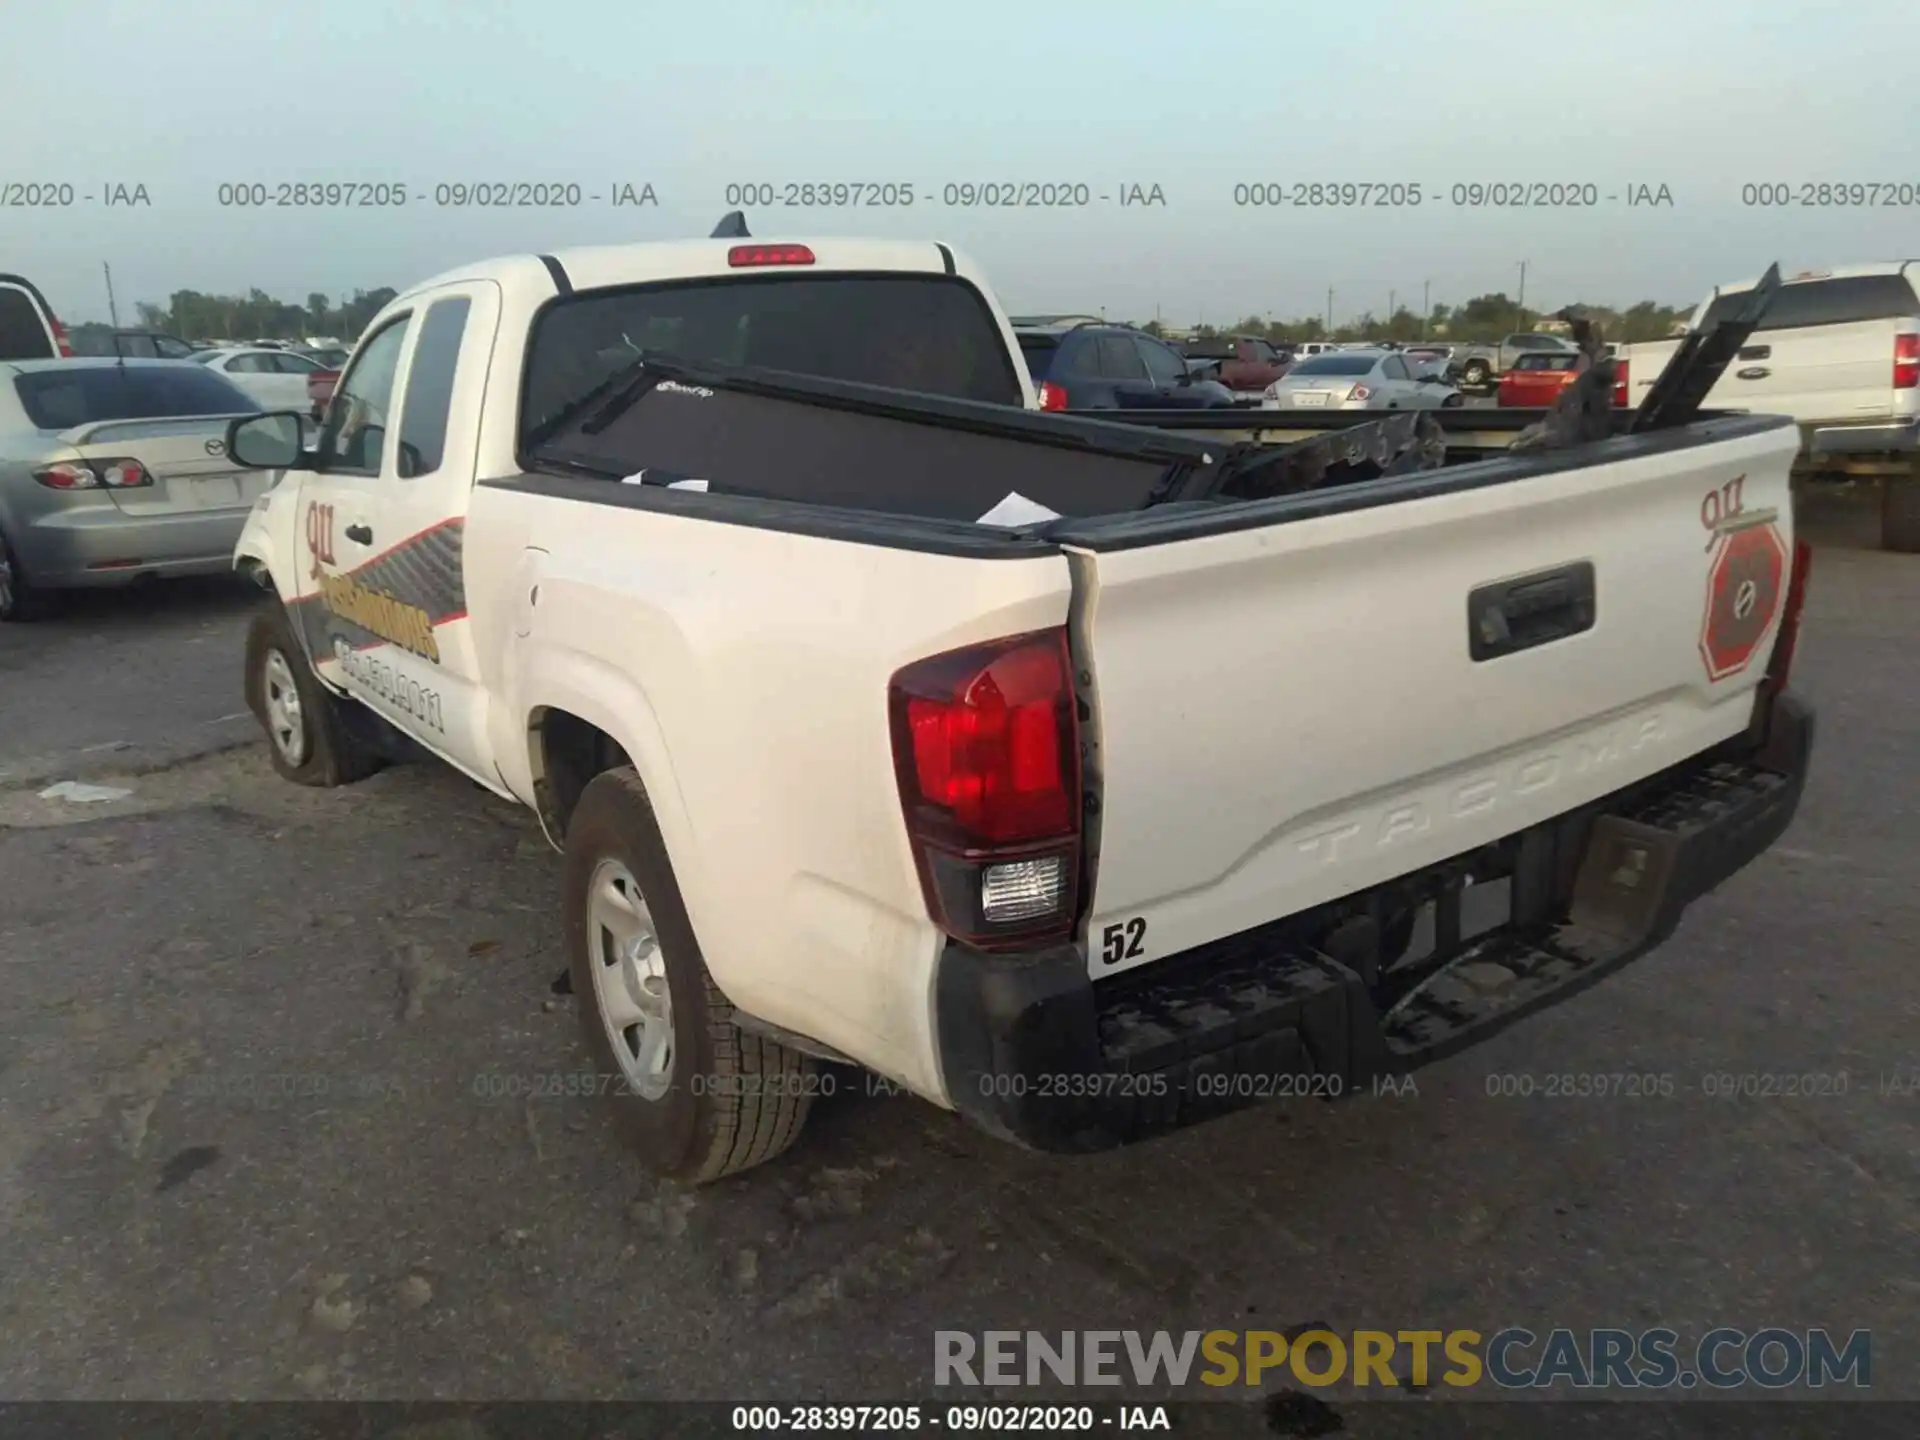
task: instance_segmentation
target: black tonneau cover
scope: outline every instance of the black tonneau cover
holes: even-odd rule
[[[1080,518],[1133,512],[1163,502],[1250,497],[1440,463],[1431,428],[1409,412],[1289,446],[1216,441],[1108,420],[1046,413],[749,367],[721,369],[650,360],[631,392],[568,425],[522,458],[529,468],[591,474],[641,485],[702,480],[710,493],[954,520],[977,520],[1015,493],[1063,516]]]

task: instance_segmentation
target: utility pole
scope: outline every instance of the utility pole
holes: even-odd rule
[[[1422,315],[1421,338],[1428,338],[1430,321],[1432,310],[1430,302],[1431,279],[1423,281],[1423,306]]]
[[[1526,324],[1524,298],[1527,266],[1527,262],[1523,260],[1519,264],[1519,295],[1517,303],[1518,316],[1516,322],[1516,328],[1524,329]]]
[[[1334,289],[1329,287],[1327,294],[1326,329],[1330,338],[1333,328]]]
[[[1390,289],[1389,296],[1389,305],[1387,319],[1389,331],[1391,332],[1395,316],[1397,315],[1397,291]]]
[[[110,320],[114,329],[119,329],[117,308],[112,285],[110,265],[103,261],[103,269],[109,304]]]

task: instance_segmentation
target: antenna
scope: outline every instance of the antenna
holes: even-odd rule
[[[724,238],[731,239],[750,238],[743,211],[735,210],[726,214],[711,233],[710,238]]]

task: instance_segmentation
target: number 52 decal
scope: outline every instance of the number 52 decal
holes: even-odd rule
[[[1141,956],[1147,923],[1144,917],[1137,917],[1127,921],[1107,926],[1102,933],[1102,962],[1109,965]]]

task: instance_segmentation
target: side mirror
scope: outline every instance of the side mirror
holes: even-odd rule
[[[226,439],[226,451],[230,460],[244,468],[285,470],[310,468],[310,458],[302,446],[303,422],[298,411],[268,412],[229,421]]]

